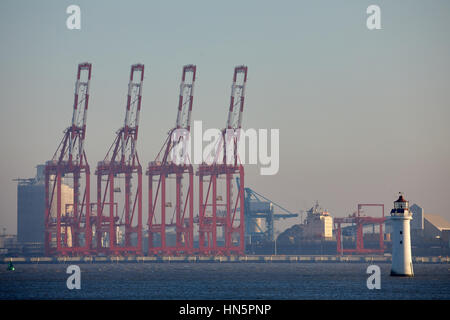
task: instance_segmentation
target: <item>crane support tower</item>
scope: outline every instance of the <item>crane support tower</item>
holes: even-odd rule
[[[247,66],[237,66],[234,70],[230,103],[226,128],[222,130],[222,135],[215,151],[214,160],[210,163],[203,163],[198,167],[199,185],[199,254],[211,255],[209,254],[219,255],[244,254],[245,249],[244,220],[245,211],[244,196],[244,170],[238,155],[238,143],[242,122],[247,74]],[[234,177],[239,177],[240,183],[237,189],[233,193]],[[224,240],[220,246],[218,234],[221,229]]]
[[[358,209],[356,215],[351,216],[343,218],[335,218],[334,221],[336,233],[337,249],[337,253],[342,255],[346,253],[351,254],[366,254],[377,253],[381,254],[384,253],[384,244],[383,225],[386,220],[384,213],[384,204],[358,204]],[[368,248],[364,248],[364,240],[363,229],[364,225],[376,225],[377,223],[379,226],[379,248],[370,249]],[[343,248],[343,241],[341,224],[356,224],[356,248]],[[382,211],[382,217],[370,217],[361,215],[361,209],[367,206],[376,207],[380,207]]]
[[[95,242],[97,252],[116,255],[142,254],[142,167],[140,163],[136,147],[138,138],[139,120],[142,98],[142,90],[144,75],[144,64],[133,64],[131,68],[125,114],[124,126],[117,131],[116,137],[103,161],[98,162],[96,173],[97,177],[97,214],[95,226]],[[133,182],[137,179],[137,185],[133,186]],[[115,196],[116,192],[120,195]]]
[[[155,161],[149,162],[147,171],[149,187],[148,194],[148,255],[157,254],[167,255],[172,254],[193,254],[193,178],[194,170],[185,148],[189,142],[191,117],[196,70],[196,65],[185,65],[182,70],[182,76],[178,104],[176,123],[175,127],[170,130],[167,138],[156,158]],[[169,241],[168,236],[171,229],[175,234],[175,241]],[[182,184],[187,179],[187,185]],[[175,192],[175,199],[171,198]]]
[[[64,131],[64,135],[52,159],[46,162],[45,169],[45,251],[45,255],[61,255],[59,256],[89,254],[91,250],[92,233],[91,228],[90,201],[90,171],[84,148],[86,132],[86,125],[89,97],[89,88],[91,76],[92,65],[86,62],[78,65],[71,126]]]

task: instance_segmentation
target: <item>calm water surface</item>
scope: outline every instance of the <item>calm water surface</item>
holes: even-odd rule
[[[450,264],[418,264],[414,266],[415,278],[389,277],[390,264],[379,264],[381,271],[381,290],[368,290],[366,284],[368,276],[366,272],[368,264],[358,263],[243,263],[239,264],[227,263],[180,263],[134,264],[80,264],[81,272],[81,290],[69,290],[66,286],[68,264],[17,264],[14,272],[6,271],[6,265],[0,265],[0,299],[189,299],[450,299]]]

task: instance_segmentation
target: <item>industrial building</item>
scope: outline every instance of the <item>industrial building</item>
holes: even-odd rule
[[[411,228],[412,238],[419,239],[424,241],[437,240],[439,239],[445,242],[449,243],[450,223],[446,219],[439,215],[433,214],[425,213],[423,208],[416,204],[413,204],[410,208],[413,215],[413,219],[411,222]]]
[[[0,236],[0,256],[17,256],[22,255],[23,251],[22,246],[18,243],[16,235],[3,234],[1,235]]]
[[[45,200],[44,171],[44,166],[38,164],[36,176],[34,178],[26,179],[15,179],[18,181],[17,190],[17,240],[22,243],[30,243],[34,242],[43,243],[44,239],[44,212]]]
[[[424,228],[424,209],[416,204],[414,204],[410,206],[410,211],[412,212],[412,216],[413,218],[411,222],[411,231],[416,233],[421,236],[423,236],[422,232]]]
[[[12,246],[11,241],[5,242],[10,248],[8,255],[14,251],[18,254],[29,255],[43,254],[44,235],[45,205],[45,175],[44,173],[45,165],[37,165],[35,178],[28,178],[24,179],[20,178],[13,180],[18,182],[17,189],[17,240]],[[71,200],[73,193],[73,188],[66,184],[62,183],[61,188],[61,204],[67,211],[71,211]],[[56,203],[52,203],[51,216],[56,220]],[[68,241],[72,241],[69,233],[68,235]]]
[[[440,239],[450,245],[449,241],[450,229],[450,223],[442,217],[438,215],[430,214],[425,214],[424,219],[424,239]]]

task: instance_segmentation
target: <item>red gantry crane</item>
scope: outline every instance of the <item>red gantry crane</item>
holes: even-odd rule
[[[90,214],[90,172],[84,148],[86,132],[86,125],[89,97],[89,88],[92,65],[88,63],[80,63],[78,67],[75,90],[72,121],[71,126],[64,131],[64,135],[52,159],[46,162],[45,169],[45,255],[81,255],[90,253],[92,236]]]
[[[244,228],[244,202],[244,170],[238,155],[238,142],[242,121],[247,73],[247,66],[237,66],[234,70],[233,80],[231,90],[231,98],[226,128],[222,130],[222,138],[217,145],[215,152],[215,158],[211,164],[204,163],[199,166],[197,174],[199,178],[199,250],[201,254],[219,254],[229,255],[233,253],[238,254],[244,254],[245,247]],[[240,183],[237,192],[233,193],[233,179],[239,175]],[[223,246],[218,245],[218,229],[222,229],[224,239]],[[225,195],[219,194],[224,183]],[[223,161],[219,161],[223,155]]]
[[[357,213],[345,218],[335,218],[334,221],[336,234],[337,248],[337,253],[342,255],[346,253],[351,254],[366,254],[377,253],[381,254],[384,253],[384,243],[383,224],[385,223],[386,219],[384,215],[384,204],[358,204],[358,208]],[[370,225],[370,224],[374,225],[379,224],[379,248],[370,249],[364,247],[364,238],[363,229],[364,225]],[[343,248],[343,242],[342,229],[341,224],[352,224],[356,225],[356,248]],[[382,217],[370,217],[361,215],[362,208],[367,206],[374,207],[380,207],[382,211]]]
[[[144,75],[144,64],[133,64],[131,68],[128,89],[124,126],[117,131],[115,140],[108,151],[104,160],[99,162],[96,170],[97,178],[97,214],[95,226],[95,233],[96,251],[114,255],[123,254],[142,254],[142,169],[136,149],[138,135],[139,119],[142,97],[142,90]],[[132,182],[134,181],[137,175],[137,185],[133,186]],[[120,193],[116,198],[115,193]]]
[[[186,147],[190,132],[191,115],[193,103],[193,93],[196,74],[196,65],[184,65],[182,72],[176,126],[170,130],[167,138],[155,160],[149,163],[147,173],[149,181],[148,202],[148,254],[191,254],[193,249],[193,168],[189,158],[184,154],[181,161],[174,159],[176,151]],[[174,228],[175,239],[171,242],[168,238],[168,232]],[[188,177],[188,185],[184,186],[183,181],[186,176]],[[171,198],[175,190],[175,204]],[[156,244],[158,235],[159,237],[159,245]]]

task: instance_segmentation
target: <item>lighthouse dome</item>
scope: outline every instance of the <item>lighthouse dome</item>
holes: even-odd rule
[[[398,199],[394,202],[394,208],[391,212],[391,215],[396,215],[394,216],[401,215],[408,215],[410,214],[409,209],[409,203],[404,197],[402,194],[400,194]]]

